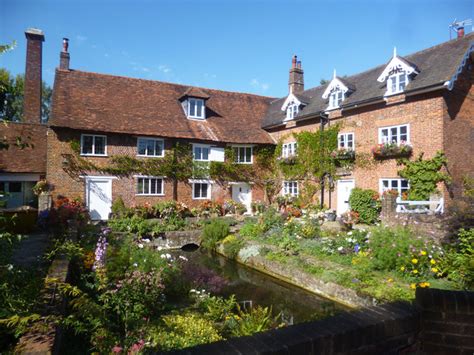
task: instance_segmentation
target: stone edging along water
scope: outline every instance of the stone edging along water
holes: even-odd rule
[[[331,282],[325,282],[308,273],[298,269],[292,268],[273,260],[269,260],[256,252],[264,246],[255,243],[249,244],[247,243],[239,252],[238,256],[234,259],[238,262],[251,268],[293,285],[301,288],[352,308],[368,307],[376,304],[375,300],[369,297],[364,297],[357,294],[355,290],[349,289]],[[224,252],[222,244],[215,250],[221,255],[227,258]]]

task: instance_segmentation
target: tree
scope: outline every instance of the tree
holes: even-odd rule
[[[15,77],[12,76],[9,71],[3,68],[0,68],[0,119],[7,121],[14,121],[18,122],[22,120],[23,111],[24,75],[19,74]],[[49,118],[52,90],[45,82],[42,82],[42,101],[41,105],[42,117],[43,122],[46,122]]]

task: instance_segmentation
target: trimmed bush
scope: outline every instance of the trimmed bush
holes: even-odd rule
[[[202,246],[207,249],[215,249],[218,243],[222,240],[229,235],[230,230],[229,225],[226,221],[221,219],[217,218],[211,220],[211,222],[204,227],[202,235]]]
[[[378,193],[376,191],[369,189],[354,188],[351,193],[349,199],[349,203],[351,210],[357,213],[359,218],[360,222],[368,224],[373,224],[378,220],[381,208],[381,206]]]

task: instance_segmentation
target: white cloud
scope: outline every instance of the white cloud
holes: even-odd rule
[[[79,44],[80,44],[86,41],[87,39],[87,37],[79,34],[75,36],[75,38],[78,43]]]
[[[209,78],[214,79],[218,76],[215,74],[204,73],[204,77],[207,79]]]
[[[172,71],[171,68],[170,68],[166,65],[163,64],[158,66],[158,70],[163,73],[166,74],[170,73]]]
[[[255,78],[250,81],[250,85],[255,88],[263,92],[267,91],[269,89],[270,85],[267,83],[261,82],[256,78]]]

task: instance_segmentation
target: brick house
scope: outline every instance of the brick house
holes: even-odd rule
[[[41,68],[42,46],[44,35],[39,29],[28,29],[25,33],[27,41],[26,68],[24,86],[24,99],[23,116],[21,122],[0,122],[0,135],[3,144],[9,148],[0,150],[0,189],[2,205],[7,208],[15,208],[25,205],[36,207],[37,202],[32,190],[35,183],[46,176],[46,138],[47,126],[42,122],[41,113],[41,94],[42,72]]]
[[[69,68],[68,42],[64,43],[55,77],[51,118],[48,125],[46,174],[54,196],[79,197],[87,203],[94,219],[107,219],[112,200],[120,196],[129,206],[176,198],[192,207],[209,199],[221,202],[228,199],[238,200],[249,206],[251,201],[265,199],[263,187],[237,180],[218,183],[209,179],[190,179],[174,184],[165,176],[141,176],[121,177],[89,171],[73,174],[68,169],[68,156],[75,154],[71,142],[78,142],[80,158],[100,166],[107,164],[115,155],[127,155],[141,159],[162,159],[177,142],[190,143],[195,161],[224,161],[224,149],[229,146],[235,148],[237,163],[253,164],[255,146],[283,143],[283,156],[298,154],[292,133],[307,130],[313,131],[340,122],[342,127],[338,140],[339,147],[372,157],[371,149],[379,143],[409,144],[413,148],[412,156],[416,157],[423,152],[428,159],[441,149],[446,153],[453,182],[450,188],[439,186],[447,199],[461,197],[463,176],[474,174],[474,159],[471,152],[474,146],[474,118],[472,110],[472,95],[474,34],[465,36],[407,56],[393,55],[385,64],[353,76],[341,78],[335,74],[328,84],[305,90],[302,65],[294,57],[289,75],[289,95],[280,99],[153,81],[78,71]],[[363,168],[356,164],[352,170],[340,171],[331,188],[326,188],[324,198],[326,204],[342,213],[348,208],[347,201],[350,191],[354,186],[376,190],[395,189],[403,193],[409,184],[399,177],[395,159],[389,158]],[[297,195],[301,188],[299,181],[282,181],[282,193]],[[27,65],[39,66],[28,60]]]
[[[380,143],[393,142],[397,145],[409,144],[412,148],[412,157],[417,157],[423,152],[425,158],[432,158],[437,151],[444,151],[448,159],[448,170],[453,180],[449,188],[440,185],[439,187],[448,203],[462,195],[464,176],[474,177],[474,107],[473,103],[474,93],[472,86],[474,75],[473,61],[474,57],[474,33],[403,57],[394,52],[388,63],[349,77],[339,78],[334,71],[333,79],[326,85],[304,90],[303,71],[295,56],[290,72],[289,95],[272,102],[263,121],[263,128],[269,132],[275,140],[283,143],[283,155],[297,154],[293,133],[318,130],[323,125],[342,124],[338,139],[338,149],[353,150],[358,154],[372,158],[372,148]],[[369,188],[380,192],[393,188],[401,193],[409,189],[408,182],[399,177],[395,158],[381,159],[371,166],[359,167],[356,163],[352,169],[339,171],[331,191],[327,192],[324,197],[326,203],[340,214],[348,209],[348,197],[353,187]],[[283,185],[286,192],[296,196],[301,187],[298,181],[284,181]]]

